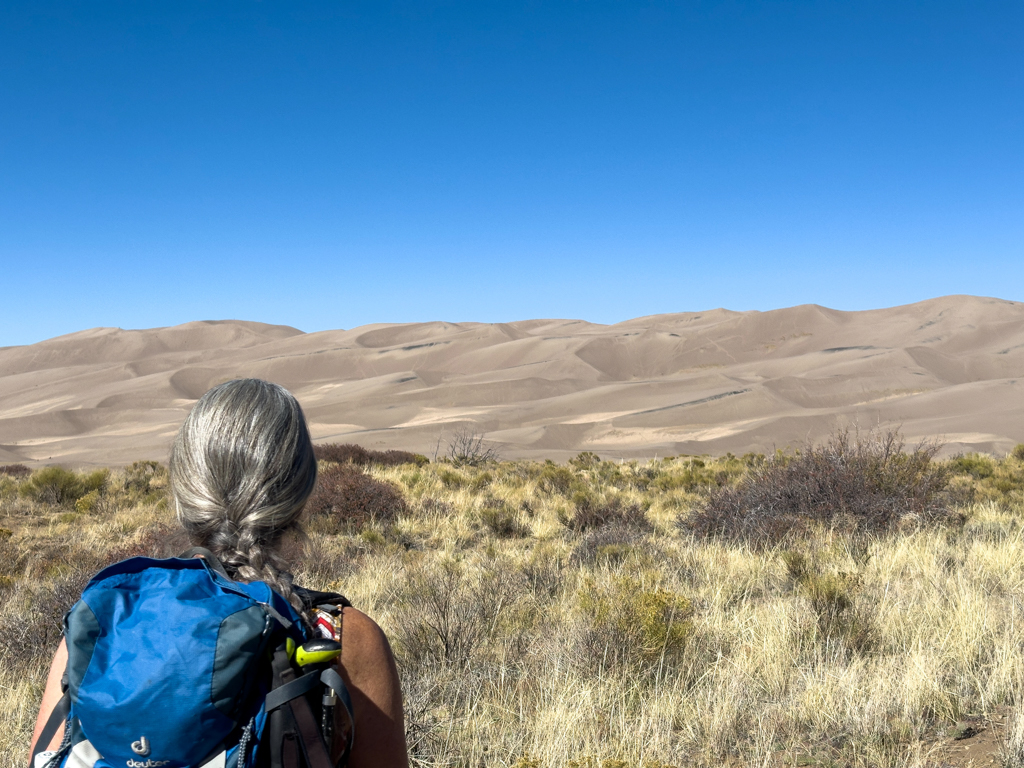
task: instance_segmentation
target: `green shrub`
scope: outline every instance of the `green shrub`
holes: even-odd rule
[[[55,506],[72,505],[85,495],[95,491],[98,496],[106,487],[110,473],[108,469],[98,469],[84,476],[59,466],[51,466],[37,471],[20,486],[20,493],[24,496],[38,502]]]
[[[798,583],[803,579],[808,572],[810,563],[807,557],[803,553],[795,551],[783,551],[780,556],[787,568],[787,572],[791,579]]]
[[[98,469],[86,475],[82,479],[82,488],[85,494],[93,492],[101,493],[106,489],[110,474],[110,469]]]
[[[673,466],[659,473],[650,484],[650,489],[663,492],[680,489],[690,492],[707,491],[732,484],[745,474],[750,465],[734,459],[708,463],[698,458],[674,462]]]
[[[638,547],[644,537],[644,532],[630,526],[619,524],[611,524],[588,531],[574,548],[571,555],[570,561],[574,563],[587,563],[602,562],[614,564],[620,563],[630,555],[639,552]]]
[[[845,573],[831,574],[820,574],[806,573],[800,580],[801,592],[809,602],[816,617],[819,631],[826,642],[842,638],[851,650],[862,652],[868,650],[872,634],[870,624],[855,608],[854,596],[859,586],[859,578],[855,575]]]
[[[969,453],[956,456],[949,460],[949,465],[954,473],[969,475],[976,479],[984,479],[994,476],[996,469],[996,463],[991,457],[976,453]]]
[[[1024,462],[1024,443],[1016,445],[1010,452],[1009,456],[1015,460]]]
[[[127,492],[139,495],[144,495],[150,493],[157,479],[166,479],[167,469],[155,461],[148,460],[146,461],[137,461],[125,468],[122,487]]]
[[[565,467],[548,462],[543,468],[538,479],[538,488],[542,491],[549,494],[568,495],[573,488],[580,485],[573,471]]]
[[[518,511],[502,499],[487,498],[479,513],[480,519],[489,530],[500,538],[517,538],[527,536],[530,531],[520,521]]]
[[[801,552],[789,550],[780,554],[789,575],[798,591],[808,602],[815,616],[819,633],[826,642],[842,639],[851,650],[864,651],[868,649],[872,635],[870,622],[856,610],[855,596],[860,586],[859,575],[842,572],[836,573],[819,573],[814,560]]]
[[[461,488],[468,483],[468,479],[464,475],[457,471],[442,467],[437,470],[437,475],[439,479],[446,488],[453,489]]]
[[[100,492],[97,490],[92,490],[87,493],[75,501],[75,508],[77,512],[87,514],[93,512],[96,508],[100,499]]]
[[[630,576],[617,576],[610,584],[599,586],[590,577],[584,580],[578,599],[578,607],[586,622],[587,630],[583,637],[582,660],[587,664],[628,668],[659,666],[664,662],[672,662],[680,655],[693,631],[693,606],[686,598],[661,587],[651,587]]]
[[[596,453],[589,451],[585,451],[580,453],[575,457],[569,460],[569,464],[578,470],[584,470],[591,469],[599,465],[601,461],[599,457]]]
[[[740,457],[739,461],[748,467],[753,467],[762,465],[767,461],[767,457],[761,453],[749,452]]]
[[[619,472],[624,483],[615,484],[621,489],[629,488],[644,492],[662,475],[662,468],[657,465],[640,464],[634,460],[625,464]]]
[[[634,548],[630,544],[616,542],[597,546],[595,553],[595,561],[616,565],[623,561],[634,552]]]
[[[55,506],[72,504],[79,498],[89,491],[81,477],[75,473],[60,466],[52,466],[38,470],[27,480],[21,486],[20,493],[24,496],[38,502]]]
[[[521,569],[534,593],[541,597],[553,598],[564,588],[566,576],[566,564],[565,551],[552,542],[544,541],[536,544],[532,550],[528,559]]]
[[[369,546],[378,548],[386,545],[387,541],[383,534],[376,530],[368,527],[361,532],[359,538]]]
[[[1000,460],[983,454],[974,453],[958,455],[948,461],[949,470],[954,473],[954,481],[958,487],[962,487],[977,501],[990,501],[1006,506],[1011,504],[1024,502],[1024,463],[1014,457],[1012,453]]]
[[[474,476],[470,484],[470,490],[474,492],[480,492],[489,486],[493,481],[493,477],[490,472],[485,471]]]
[[[23,478],[31,474],[31,469],[22,464],[14,464],[12,465],[0,465],[0,475],[6,475],[15,478]]]
[[[575,759],[568,760],[565,764],[565,768],[677,768],[677,766],[672,765],[653,760],[646,760],[642,763],[638,764],[632,764],[625,760],[613,758],[598,759],[596,755],[585,755]]]

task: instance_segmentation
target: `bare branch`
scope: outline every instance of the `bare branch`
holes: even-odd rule
[[[490,462],[498,461],[500,457],[497,447],[484,442],[483,434],[466,428],[458,430],[449,441],[446,457],[451,463],[457,466],[478,466]]]

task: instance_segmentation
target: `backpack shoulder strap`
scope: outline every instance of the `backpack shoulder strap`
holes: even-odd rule
[[[272,657],[273,685],[265,703],[269,723],[270,743],[270,768],[330,768],[334,768],[324,736],[307,699],[305,693],[321,682],[320,675],[314,672],[298,677],[293,669],[285,646],[279,646],[274,652]],[[305,761],[300,763],[300,748]]]
[[[36,758],[39,754],[46,750],[50,742],[55,735],[60,725],[65,724],[70,713],[71,699],[65,687],[64,693],[53,709],[35,745],[31,758],[30,765],[34,766]]]
[[[209,550],[199,546],[189,548],[178,556],[181,559],[190,559],[198,555],[207,563],[212,570],[230,581],[231,579],[226,569],[219,559]]]
[[[318,679],[325,687],[325,692],[334,691],[335,699],[348,721],[345,738],[345,748],[337,764],[339,768],[347,764],[352,751],[352,746],[355,736],[355,719],[352,708],[352,699],[344,682],[332,665],[317,675]],[[308,611],[317,608],[332,613],[335,617],[336,640],[340,649],[342,634],[341,629],[344,616],[344,609],[352,607],[352,603],[343,595],[336,592],[324,592],[304,588],[292,584],[292,594],[297,595]],[[334,725],[325,719],[319,732],[328,736],[326,742],[329,747],[333,740]],[[267,695],[268,711],[270,702],[276,703],[275,690]],[[293,711],[292,716],[298,721],[303,720],[304,715]],[[295,707],[299,709],[304,708],[305,702],[295,701]]]

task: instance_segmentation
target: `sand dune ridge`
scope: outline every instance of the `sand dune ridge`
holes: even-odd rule
[[[545,319],[493,324],[437,322],[369,326],[308,334],[291,327],[241,321],[203,321],[147,330],[91,329],[27,346],[0,348],[0,462],[115,464],[142,458],[164,459],[172,436],[193,401],[214,384],[238,376],[256,376],[280,382],[300,397],[317,439],[415,450],[430,454],[459,428],[482,432],[508,456],[566,457],[587,449],[608,457],[764,451],[821,438],[839,424],[900,425],[909,439],[937,437],[947,442],[947,449],[1003,452],[1024,439],[1024,303],[979,297],[950,296],[893,308],[848,313],[811,304],[766,312],[717,310],[649,316],[612,325]]]

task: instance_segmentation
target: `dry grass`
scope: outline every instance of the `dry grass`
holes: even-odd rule
[[[317,526],[309,536],[307,566],[298,578],[312,587],[338,589],[381,624],[395,647],[405,690],[410,748],[415,765],[595,768],[744,765],[927,766],[936,734],[965,717],[1020,703],[1024,673],[1024,513],[1019,502],[1023,455],[987,464],[954,461],[955,484],[979,486],[980,501],[961,507],[955,526],[906,518],[887,533],[869,535],[817,521],[778,546],[688,534],[676,525],[715,488],[731,487],[760,462],[754,457],[616,464],[585,456],[565,466],[513,461],[466,468],[442,464],[367,467],[366,472],[401,489],[406,508],[391,521],[368,521],[362,528]],[[21,764],[54,640],[37,618],[57,615],[84,572],[133,549],[157,546],[157,533],[172,520],[160,496],[166,479],[156,471],[142,485],[115,471],[89,509],[47,506],[17,493],[24,478],[0,477],[0,527],[12,532],[0,542],[0,632],[9,633],[0,651],[0,765]],[[1024,724],[1010,730],[1003,764],[1023,765]],[[11,631],[30,625],[31,642],[9,643]]]

